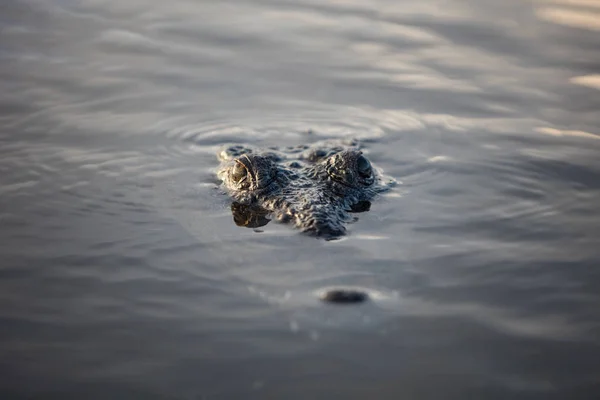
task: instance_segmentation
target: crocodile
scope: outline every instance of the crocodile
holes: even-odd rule
[[[388,190],[395,182],[386,177],[365,157],[357,140],[327,140],[305,145],[261,149],[250,146],[237,144],[224,146],[217,155],[221,163],[217,175],[234,201],[231,206],[235,224],[255,228],[265,225],[272,218],[277,221],[292,224],[303,232],[328,239],[340,237],[346,233],[346,224],[354,220],[351,214],[370,210],[370,201],[377,195]]]

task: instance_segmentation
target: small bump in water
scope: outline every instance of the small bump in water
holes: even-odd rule
[[[344,304],[361,303],[369,299],[368,293],[353,289],[331,289],[321,294],[320,298],[322,301],[334,303]]]

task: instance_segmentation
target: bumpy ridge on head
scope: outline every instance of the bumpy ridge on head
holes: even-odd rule
[[[292,148],[278,149],[274,148],[264,151],[240,145],[228,146],[218,154],[223,163],[217,174],[230,194],[237,202],[260,207],[280,221],[291,222],[300,230],[322,236],[334,237],[345,234],[345,224],[352,219],[349,213],[369,210],[369,204],[356,207],[360,202],[367,203],[377,194],[388,189],[390,185],[383,182],[378,172],[358,148],[356,141],[350,148],[330,141],[310,146],[305,145]]]

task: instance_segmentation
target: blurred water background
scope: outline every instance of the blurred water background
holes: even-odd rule
[[[6,399],[598,399],[600,387],[600,0],[327,0],[212,0],[1,0],[0,21],[0,393]],[[340,137],[360,137],[370,160],[402,184],[375,201],[341,240],[326,241],[304,236],[287,226],[272,222],[258,231],[237,226],[215,176],[217,148],[233,141],[259,146],[292,145]],[[374,298],[363,305],[342,306],[320,303],[314,294],[326,286],[363,286]]]

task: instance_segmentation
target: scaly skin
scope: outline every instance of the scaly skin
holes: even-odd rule
[[[237,204],[232,210],[243,209],[247,211],[257,206],[267,211],[278,221],[291,223],[302,231],[328,238],[342,236],[346,232],[345,224],[352,220],[349,212],[367,211],[371,200],[379,193],[389,189],[394,181],[383,182],[381,175],[362,154],[356,142],[325,141],[313,145],[264,150],[238,145],[227,146],[218,155],[222,163],[217,173],[227,191]],[[259,219],[246,216],[237,218],[237,221],[258,221]],[[239,204],[251,207],[240,208]]]

